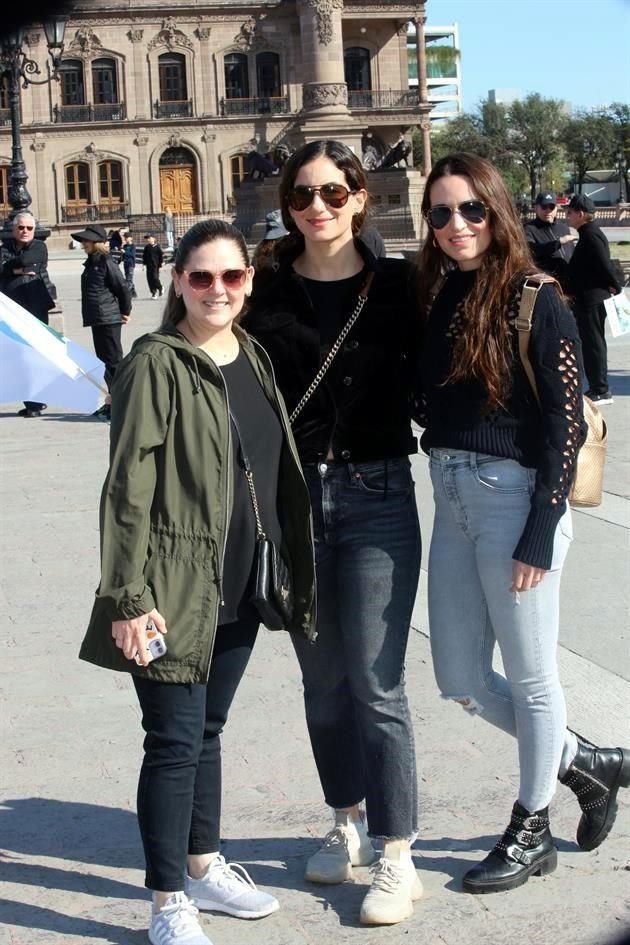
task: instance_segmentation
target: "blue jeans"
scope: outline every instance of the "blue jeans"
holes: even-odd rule
[[[336,809],[348,808],[365,799],[369,831],[374,838],[406,839],[417,829],[417,791],[414,741],[404,682],[404,663],[412,611],[419,576],[421,548],[419,526],[409,461],[406,457],[362,464],[324,463],[305,469],[313,506],[318,590],[318,636],[314,645],[296,636],[292,637],[303,675],[306,716],[313,752],[327,804]]]
[[[444,697],[465,703],[465,709],[518,738],[520,770],[519,802],[530,812],[545,808],[553,796],[564,744],[571,745],[573,736],[566,731],[566,710],[556,659],[559,623],[559,591],[562,566],[572,538],[570,509],[565,512],[556,529],[552,566],[537,587],[519,595],[509,592],[512,576],[513,554],[527,517],[536,473],[512,460],[459,450],[431,450],[430,466],[436,509],[429,559],[429,617],[432,653],[437,683]],[[505,677],[492,669],[493,652],[497,642],[504,662]]]

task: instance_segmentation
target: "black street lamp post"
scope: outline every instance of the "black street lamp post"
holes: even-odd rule
[[[12,140],[12,158],[9,171],[7,194],[11,210],[0,234],[0,239],[10,238],[12,234],[12,221],[16,214],[29,208],[32,201],[27,185],[28,178],[22,153],[20,129],[20,80],[24,89],[33,84],[46,84],[59,78],[59,68],[64,46],[64,37],[67,15],[50,16],[43,24],[53,68],[48,67],[48,75],[40,80],[33,77],[41,74],[40,66],[23,52],[24,29],[18,27],[0,35],[0,75],[5,74],[8,79],[8,93]],[[36,229],[36,237],[45,240],[51,231]]]

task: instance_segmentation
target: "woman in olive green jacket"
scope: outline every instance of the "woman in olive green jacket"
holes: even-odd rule
[[[146,884],[153,892],[153,913],[148,938],[157,945],[205,945],[209,942],[198,923],[196,906],[248,918],[262,917],[279,908],[276,899],[258,889],[219,855],[220,783],[220,734],[255,641],[259,619],[247,596],[256,536],[254,513],[240,460],[246,442],[264,526],[290,569],[295,609],[289,631],[314,638],[314,568],[310,503],[284,406],[266,352],[235,325],[251,287],[253,273],[242,234],[231,225],[215,220],[198,223],[180,240],[162,328],[138,340],[115,374],[109,468],[101,500],[101,581],[80,656],[91,663],[132,674],[143,716],[145,754],[138,792],[138,814],[147,865]],[[147,635],[150,623],[165,636],[166,654],[151,660]]]

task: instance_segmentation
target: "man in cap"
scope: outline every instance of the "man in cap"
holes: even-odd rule
[[[567,287],[568,271],[568,262],[573,252],[574,243],[577,239],[565,222],[557,219],[557,206],[555,196],[549,192],[542,192],[537,195],[535,203],[536,219],[525,223],[525,234],[535,262],[541,269],[556,278],[565,291]]]
[[[0,290],[45,324],[48,324],[48,311],[55,307],[56,290],[50,281],[47,270],[48,256],[45,242],[34,237],[36,222],[32,212],[25,210],[17,213],[12,222],[12,239],[4,241],[0,247]],[[25,418],[39,417],[47,405],[40,402],[25,401],[18,415]]]
[[[97,224],[89,224],[84,230],[71,234],[72,238],[81,243],[86,255],[81,282],[82,317],[84,327],[91,327],[95,355],[105,364],[104,378],[109,392],[116,369],[122,358],[121,329],[129,320],[131,309],[131,293],[118,265],[114,262],[109,251],[108,237],[104,228]],[[111,412],[110,408],[111,398],[108,393],[105,405],[96,412],[95,416],[106,421],[110,419]]]
[[[607,348],[605,336],[605,323],[606,313],[603,303],[606,298],[621,291],[621,286],[611,261],[608,240],[594,220],[595,204],[587,195],[575,194],[567,207],[567,222],[578,231],[578,241],[568,266],[569,290],[582,343],[584,366],[588,384],[587,396],[598,405],[610,404],[614,401],[608,387],[607,368]]]

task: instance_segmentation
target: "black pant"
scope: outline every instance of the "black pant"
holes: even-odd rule
[[[220,738],[233,698],[248,663],[258,630],[258,620],[250,619],[218,626],[207,684],[179,684],[158,682],[134,675],[133,679],[142,711],[142,723],[145,731],[144,756],[138,787],[137,809],[146,862],[145,886],[153,890],[168,892],[183,889],[187,854],[202,854],[218,851],[220,842],[221,786],[221,747]]]
[[[607,345],[605,335],[605,324],[606,314],[603,302],[584,300],[575,302],[574,310],[582,345],[584,367],[589,389],[594,394],[605,394],[608,390],[607,365]]]
[[[93,325],[92,330],[94,348],[97,358],[105,364],[105,370],[104,377],[108,390],[110,390],[115,371],[123,356],[121,341],[122,323]]]
[[[157,292],[162,292],[163,288],[159,276],[159,268],[156,266],[146,266],[146,276],[149,290],[153,296]]]

